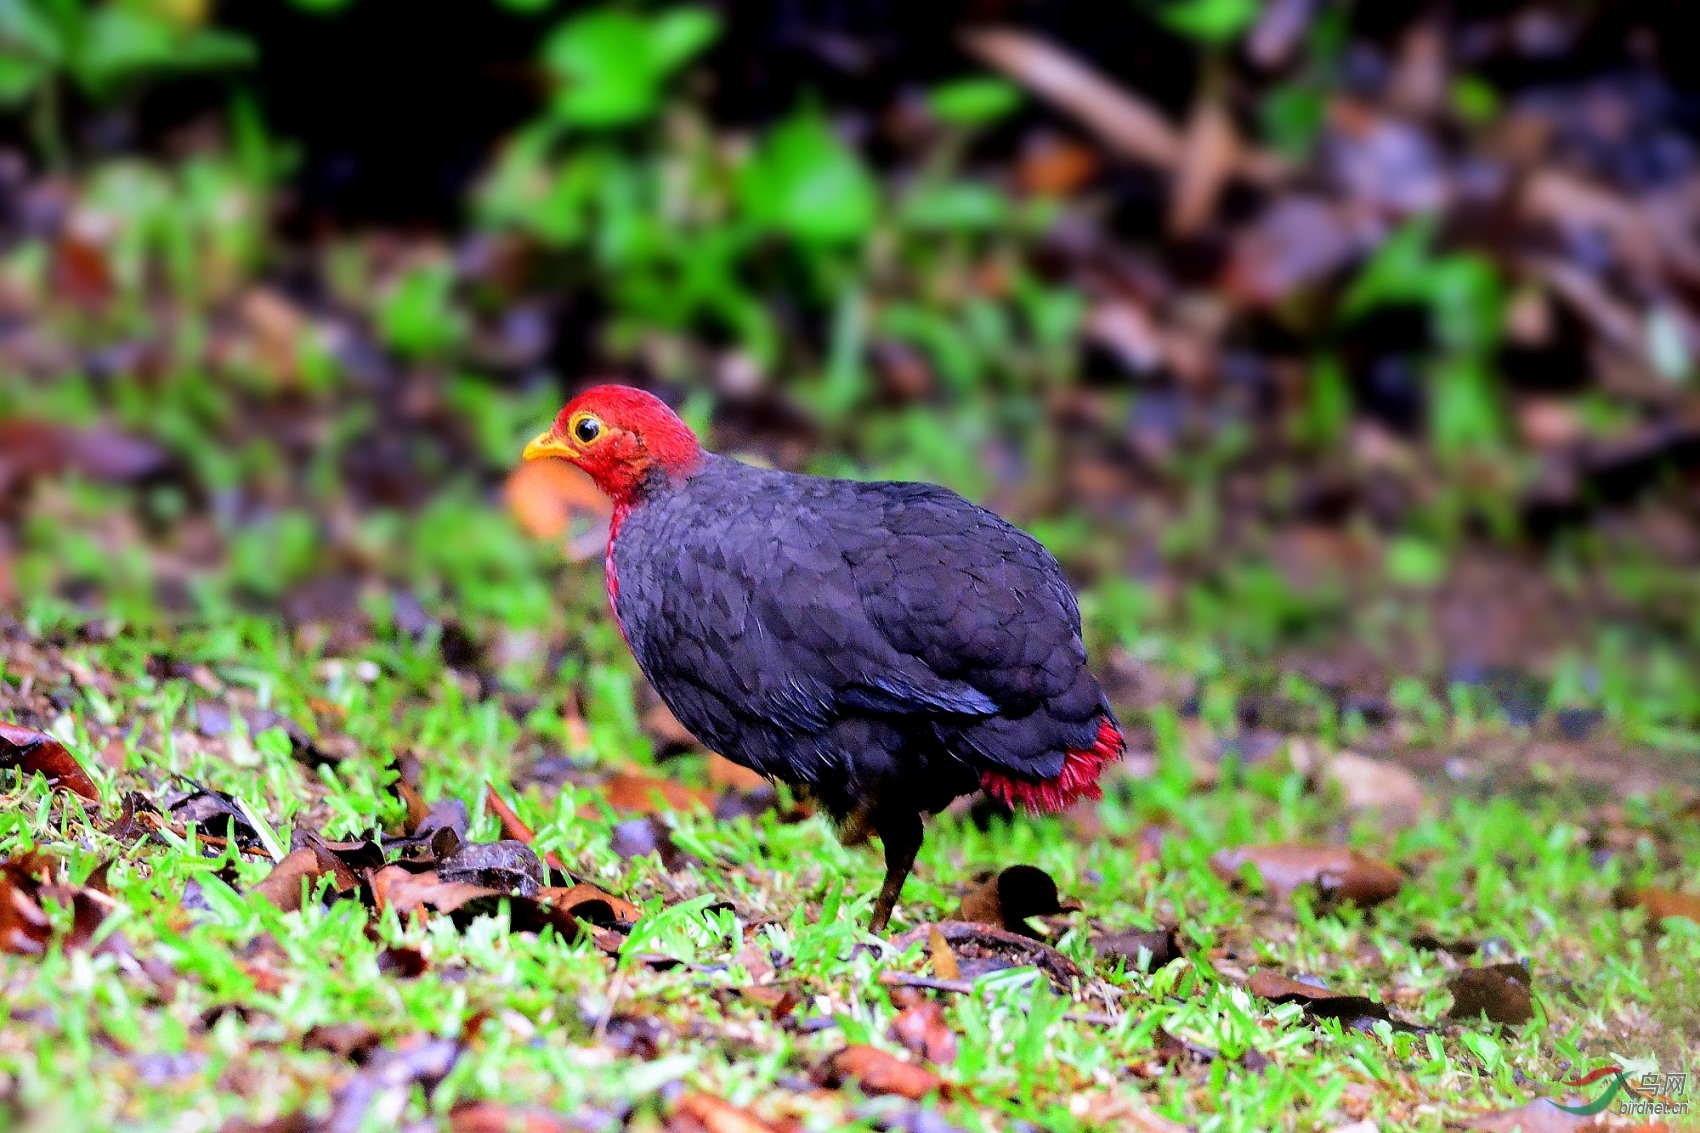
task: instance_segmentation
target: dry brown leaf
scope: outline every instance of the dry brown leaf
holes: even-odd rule
[[[918,1101],[930,1095],[944,1090],[945,1084],[937,1074],[923,1067],[904,1061],[889,1053],[874,1047],[858,1044],[845,1047],[827,1059],[817,1074],[817,1080],[823,1085],[834,1088],[853,1083],[867,1094],[895,1095]]]
[[[1267,888],[1276,895],[1287,896],[1302,887],[1311,886],[1323,897],[1368,907],[1388,900],[1398,893],[1405,881],[1404,875],[1395,867],[1352,849],[1286,844],[1244,847],[1221,851],[1211,858],[1212,869],[1225,880],[1240,881],[1244,864],[1254,865]]]
[[[1218,202],[1230,179],[1240,146],[1234,123],[1219,98],[1207,97],[1194,108],[1183,137],[1170,202],[1167,224],[1169,236],[1176,239],[1188,239],[1199,234],[1214,216]]]
[[[1053,134],[1045,133],[1033,138],[1024,146],[1015,171],[1016,184],[1028,194],[1044,197],[1066,197],[1076,192],[1091,180],[1101,166],[1098,155],[1088,147]]]
[[[602,783],[602,796],[613,809],[630,813],[649,814],[667,811],[683,811],[697,808],[711,810],[714,803],[713,792],[687,786],[674,780],[659,778],[633,771],[622,771],[612,775]]]
[[[544,888],[536,897],[569,918],[579,918],[607,926],[629,928],[641,918],[641,910],[633,903],[591,884],[582,882],[566,888]]]
[[[567,535],[576,527],[584,529],[582,534],[574,538],[568,548],[569,557],[577,561],[589,561],[604,552],[607,544],[607,525],[613,507],[585,473],[561,460],[536,460],[522,463],[511,473],[505,487],[507,502],[521,528],[536,538],[557,539]]]
[[[1267,970],[1259,970],[1251,975],[1246,988],[1254,995],[1275,1003],[1300,1003],[1307,1017],[1314,1019],[1330,1018],[1340,1020],[1341,1024],[1367,1032],[1375,1021],[1394,1022],[1385,1005],[1364,996],[1335,992]]]
[[[1619,909],[1638,908],[1645,910],[1651,920],[1657,921],[1674,917],[1700,922],[1700,896],[1655,887],[1645,888],[1628,888],[1619,890],[1614,898]]]
[[[1131,929],[1112,933],[1102,933],[1093,937],[1092,946],[1102,961],[1110,963],[1120,959],[1129,971],[1155,970],[1183,956],[1175,928],[1146,930]]]
[[[948,920],[938,924],[910,930],[892,939],[891,945],[900,954],[918,942],[931,942],[935,935],[948,944],[964,979],[973,979],[988,972],[1027,966],[1037,967],[1058,989],[1069,990],[1085,982],[1086,976],[1073,961],[1045,943],[994,925]]]
[[[44,732],[0,722],[0,769],[12,769],[27,777],[37,773],[42,774],[53,789],[67,791],[92,802],[99,802],[99,793],[93,781],[77,761],[58,740]]]
[[[1409,826],[1420,818],[1426,803],[1426,797],[1420,782],[1410,770],[1390,761],[1373,759],[1348,751],[1341,751],[1326,761],[1326,775],[1340,790],[1346,806],[1352,811],[1374,811],[1393,826]]]
[[[449,1133],[574,1133],[585,1128],[560,1114],[536,1108],[522,1108],[491,1101],[470,1101],[458,1103],[450,1112],[448,1122]]]
[[[672,1117],[667,1126],[669,1133],[770,1133],[777,1133],[776,1127],[723,1099],[701,1092],[695,1091],[683,1094],[675,1104]]]
[[[962,41],[967,51],[1086,125],[1119,156],[1166,169],[1173,168],[1181,153],[1182,139],[1174,127],[1138,95],[1118,86],[1061,47],[1035,34],[1011,28],[985,27],[963,32]]]
[[[892,1021],[889,1031],[890,1037],[912,1053],[933,1064],[948,1065],[955,1060],[958,1050],[958,1037],[945,1021],[942,1004],[932,1000],[922,1000],[902,1009]]]
[[[745,792],[770,790],[772,785],[767,779],[757,772],[736,763],[718,754],[711,754],[707,767],[707,776],[710,784],[719,789]]]
[[[95,933],[115,904],[102,890],[106,885],[105,874],[110,862],[94,870],[88,886],[72,886],[52,880],[58,868],[55,859],[39,853],[30,853],[15,859],[0,859],[0,951],[24,955],[40,955],[55,934],[45,906],[51,903],[72,908],[72,927],[61,938],[67,948],[80,949],[90,947]]]
[[[253,887],[253,891],[286,912],[297,911],[301,908],[304,894],[304,882],[312,882],[332,871],[331,867],[321,860],[320,856],[313,848],[303,847],[292,851],[281,861],[276,864],[268,875]]]
[[[1466,1128],[1483,1133],[1511,1133],[1514,1129],[1524,1133],[1573,1133],[1578,1130],[1599,1128],[1597,1118],[1569,1113],[1547,1098],[1539,1098],[1516,1108],[1488,1113],[1478,1117]]]
[[[38,955],[45,952],[52,930],[50,920],[36,899],[40,881],[31,874],[33,862],[27,859],[0,862],[0,951],[21,955]]]
[[[935,975],[940,979],[949,980],[961,980],[961,971],[956,957],[950,945],[936,926],[929,926],[928,937],[931,963]]]
[[[1461,1022],[1472,1022],[1484,1015],[1492,1022],[1515,1026],[1528,1022],[1533,1016],[1531,977],[1527,967],[1519,963],[1506,963],[1458,971],[1448,982],[1448,989],[1455,999],[1448,1016]]]

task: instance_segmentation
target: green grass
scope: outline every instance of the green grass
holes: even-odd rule
[[[594,785],[524,793],[518,810],[571,868],[646,911],[619,961],[580,941],[509,932],[504,916],[408,925],[346,899],[285,914],[247,891],[270,867],[186,838],[125,848],[100,832],[129,788],[164,794],[174,774],[232,793],[287,842],[296,827],[341,837],[401,819],[387,757],[416,754],[423,796],[466,800],[475,841],[501,836],[481,797],[486,779],[503,790],[539,757],[569,753],[593,767],[648,762],[631,672],[591,585],[559,605],[544,591],[482,591],[465,578],[534,570],[541,559],[517,540],[495,537],[473,561],[440,561],[441,600],[483,628],[543,611],[542,632],[575,645],[557,673],[528,653],[506,666],[503,691],[482,701],[438,661],[434,638],[418,644],[388,628],[382,600],[373,605],[375,630],[355,656],[331,660],[297,646],[275,620],[229,608],[213,583],[203,597],[217,621],[124,624],[107,641],[81,638],[87,615],[39,598],[5,637],[0,719],[60,694],[50,722],[101,784],[99,820],[36,780],[0,777],[0,856],[43,850],[76,882],[107,860],[114,910],[101,931],[125,939],[135,962],[88,949],[0,957],[9,1023],[0,1034],[0,1112],[27,1129],[219,1129],[228,1119],[328,1112],[355,1067],[303,1040],[354,1023],[391,1048],[425,1035],[462,1041],[464,1050],[440,1085],[406,1087],[391,1100],[417,1119],[473,1098],[630,1118],[653,1129],[680,1086],[720,1095],[773,1121],[793,1117],[810,1129],[870,1128],[910,1103],[814,1088],[809,1075],[847,1040],[901,1050],[886,1034],[895,1010],[882,972],[931,973],[920,946],[899,954],[862,933],[881,865],[871,850],[839,847],[824,822],[666,815],[687,865],[669,875],[654,858],[619,859]],[[1387,1127],[1435,1129],[1551,1091],[1538,1086],[1610,1059],[1678,1068],[1700,1029],[1700,925],[1615,910],[1612,893],[1623,884],[1695,885],[1700,842],[1673,793],[1624,800],[1616,819],[1578,805],[1575,778],[1562,768],[1518,796],[1470,799],[1432,783],[1429,815],[1404,831],[1347,810],[1280,760],[1201,777],[1193,770],[1212,739],[1210,686],[1239,679],[1207,649],[1156,635],[1164,666],[1205,685],[1203,721],[1184,725],[1166,708],[1150,714],[1157,771],[1120,781],[1090,838],[1064,819],[976,824],[957,814],[935,820],[894,928],[949,918],[974,873],[1026,862],[1045,868],[1084,910],[1048,919],[1054,945],[1088,973],[1087,984],[1062,995],[1031,969],[985,975],[972,994],[937,993],[961,1042],[947,1097],[928,1102],[962,1130],[1120,1128],[1145,1109],[1194,1129],[1328,1128],[1367,1117]],[[1413,874],[1398,897],[1373,910],[1328,909],[1302,893],[1289,904],[1230,886],[1210,870],[1210,855],[1227,846],[1276,841],[1346,843],[1401,864]],[[1371,995],[1430,1034],[1358,1033],[1255,998],[1238,984],[1258,968],[1321,978],[1331,989]],[[188,706],[205,698],[264,705],[353,737],[363,756],[317,773],[292,760],[282,731],[200,736]],[[1535,1021],[1517,1029],[1446,1021],[1446,980],[1459,965],[1529,959],[1538,1003]],[[1094,931],[1177,925],[1187,957],[1149,974],[1099,961]],[[783,1025],[749,996],[751,956],[762,952],[801,1002]],[[1222,1054],[1209,1066],[1161,1065],[1162,1031]],[[153,653],[206,670],[226,691],[148,675]],[[380,954],[398,946],[422,950],[430,967],[414,979],[380,971]],[[1482,942],[1483,952],[1461,961],[1415,947],[1418,936]],[[1462,742],[1455,717],[1424,725],[1435,743]],[[471,503],[448,507],[437,522],[482,523]],[[1633,832],[1607,857],[1595,847],[1607,827]],[[1164,830],[1155,859],[1139,861],[1142,830]],[[562,721],[569,689],[583,708],[582,732]],[[1488,718],[1470,729],[1514,741],[1515,731]],[[365,1128],[394,1128],[397,1116],[376,1105]],[[124,567],[107,562],[104,583],[121,592]],[[655,1051],[620,1038],[653,1027]],[[1247,1050],[1270,1059],[1260,1072],[1240,1064]],[[658,971],[637,953],[682,961]]]

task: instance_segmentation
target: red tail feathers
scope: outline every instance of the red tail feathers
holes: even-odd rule
[[[1113,721],[1107,715],[1101,721],[1094,745],[1088,749],[1072,749],[1068,751],[1062,768],[1057,776],[1048,780],[1027,780],[1016,778],[1003,771],[989,771],[982,774],[982,787],[989,794],[1011,808],[1026,808],[1030,813],[1040,814],[1065,810],[1079,799],[1101,800],[1102,791],[1097,782],[1104,767],[1122,756],[1125,750],[1125,740]]]

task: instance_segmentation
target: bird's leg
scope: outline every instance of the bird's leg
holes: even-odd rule
[[[884,882],[875,903],[869,926],[870,933],[880,934],[885,931],[903,885],[910,873],[923,839],[923,825],[919,813],[886,811],[875,818],[875,827],[883,844],[887,868]]]

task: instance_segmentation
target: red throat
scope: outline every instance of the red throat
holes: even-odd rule
[[[1101,722],[1092,748],[1067,750],[1062,768],[1056,777],[1046,780],[1021,779],[1000,771],[989,771],[982,774],[982,787],[989,794],[1013,809],[1025,809],[1034,814],[1052,813],[1064,810],[1081,799],[1097,800],[1102,798],[1102,788],[1097,784],[1103,768],[1121,757],[1125,750],[1125,740],[1114,722],[1106,715]]]

